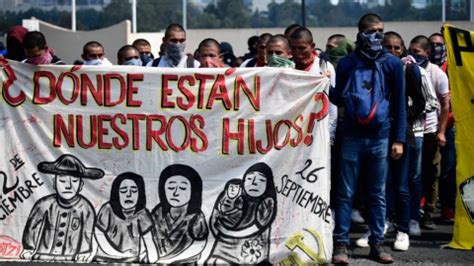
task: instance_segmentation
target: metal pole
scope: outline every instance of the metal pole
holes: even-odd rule
[[[446,1],[444,0],[442,0],[442,22],[445,22],[446,20]]]
[[[474,0],[471,0],[470,3],[470,21],[473,22],[474,22]]]
[[[71,29],[72,31],[76,31],[76,0],[71,0]]]
[[[301,5],[302,11],[301,9],[302,15],[302,26],[305,27],[306,27],[306,23],[305,8],[306,4],[305,6],[305,0],[300,1],[302,2]]]
[[[137,8],[137,4],[136,0],[132,0],[132,33],[136,33],[137,31],[137,12],[136,14]]]
[[[182,21],[183,19],[183,25],[182,25],[184,29],[187,29],[187,5],[186,0],[182,0],[183,10],[183,16]]]

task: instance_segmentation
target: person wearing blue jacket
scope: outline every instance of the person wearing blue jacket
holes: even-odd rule
[[[352,204],[361,167],[365,169],[367,174],[365,185],[367,193],[369,208],[368,226],[371,233],[369,238],[370,256],[381,263],[393,263],[393,257],[383,249],[385,215],[386,211],[385,194],[385,187],[388,170],[389,156],[397,160],[403,155],[403,146],[406,140],[405,74],[401,60],[384,50],[382,46],[384,26],[382,18],[376,14],[370,13],[361,17],[358,24],[357,45],[356,50],[339,61],[336,70],[336,86],[330,90],[329,98],[337,106],[345,108],[342,126],[342,147],[340,157],[338,188],[335,199],[335,221],[333,263],[349,263],[348,251]],[[360,106],[370,106],[367,117],[360,118]],[[360,72],[360,69],[373,69],[372,72],[365,70]],[[370,103],[370,97],[376,101]],[[369,97],[362,96],[365,92]],[[372,73],[368,75],[363,73]]]

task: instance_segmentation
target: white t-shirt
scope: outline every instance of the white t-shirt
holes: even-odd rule
[[[447,76],[440,67],[433,63],[429,63],[425,69],[428,76],[431,80],[437,95],[439,102],[441,102],[445,97],[449,97],[449,85]],[[426,113],[425,120],[425,128],[424,133],[436,133],[438,130],[438,126],[439,118],[438,120],[439,110],[434,112]]]
[[[251,61],[255,59],[256,58],[249,58],[245,60],[245,62],[244,60],[240,66],[242,68],[248,67],[247,66],[247,64]]]
[[[321,72],[325,71],[329,71],[331,73],[330,78],[330,82],[332,87],[335,87],[336,81],[336,72],[333,65],[330,62],[326,61],[323,64],[323,69],[321,69],[320,58],[316,57],[313,63],[308,72],[314,73],[319,75],[324,74]],[[334,142],[335,136],[337,123],[337,119],[338,111],[337,106],[329,102],[329,120],[330,140],[332,144]]]
[[[166,56],[162,56],[159,62],[158,67],[173,68],[173,67],[180,68],[187,68],[187,60],[188,56],[185,54],[184,53],[180,61],[177,66],[173,66],[168,63],[167,58]],[[194,61],[194,68],[199,68],[200,66],[200,65],[199,61],[195,60]],[[147,67],[152,66],[153,60],[146,65]]]

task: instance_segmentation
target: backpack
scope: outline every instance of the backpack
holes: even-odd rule
[[[187,68],[194,68],[194,58],[191,56],[187,55],[187,59],[186,64]],[[152,62],[152,67],[158,67],[159,63],[160,63],[161,57],[159,57],[155,59]]]
[[[424,112],[427,113],[435,111],[439,108],[439,102],[433,85],[431,79],[428,75],[426,70],[422,67],[418,67],[419,71],[414,71],[415,75],[416,75],[418,80],[421,80],[421,88],[423,96],[425,100],[425,107]]]
[[[357,124],[364,127],[379,128],[389,119],[389,99],[385,87],[385,80],[382,68],[382,64],[391,56],[387,53],[382,54],[380,57],[368,64],[358,55],[354,53],[352,55],[356,64],[351,73],[343,91],[342,95],[344,99],[345,117],[349,117]]]

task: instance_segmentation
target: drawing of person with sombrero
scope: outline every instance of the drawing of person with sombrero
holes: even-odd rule
[[[23,250],[21,257],[25,259],[31,259],[55,261],[90,261],[95,220],[96,215],[92,204],[80,194],[84,184],[83,178],[95,180],[104,177],[104,171],[97,168],[88,168],[75,156],[66,154],[60,156],[55,162],[42,162],[37,165],[40,172],[54,175],[53,185],[56,193],[44,197],[38,200],[33,207],[27,221],[22,238]]]

